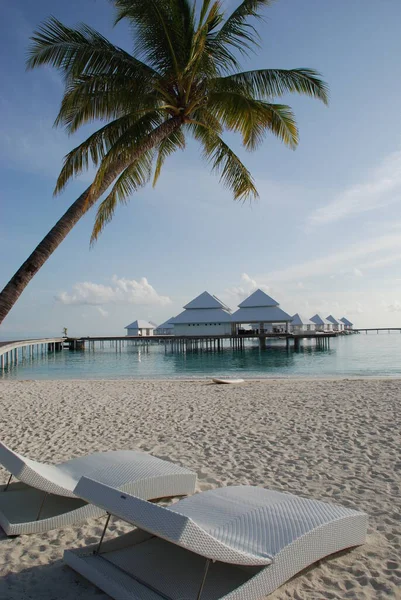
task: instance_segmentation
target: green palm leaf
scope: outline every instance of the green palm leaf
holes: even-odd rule
[[[76,30],[66,26],[52,16],[32,36],[32,43],[28,51],[27,68],[32,69],[39,66],[48,65],[57,69],[63,74],[67,81],[71,78],[87,75],[106,74],[112,75],[117,72],[121,75],[137,78],[139,70],[143,76],[153,77],[156,73],[152,68],[111,43],[98,32],[86,25],[80,25]]]
[[[194,137],[200,142],[203,149],[203,156],[209,163],[213,172],[219,175],[220,182],[231,191],[235,200],[245,200],[258,198],[258,194],[251,174],[238,157],[221,138],[205,125],[197,122],[192,122],[188,126]]]
[[[116,209],[119,204],[127,204],[129,197],[139,189],[147,184],[151,176],[153,155],[153,151],[148,151],[143,153],[141,157],[125,169],[115,182],[112,189],[106,198],[99,205],[90,241],[91,245],[95,243],[106,225],[112,220]]]
[[[248,22],[249,18],[261,19],[260,9],[265,6],[272,4],[273,0],[244,0],[233,12],[226,20],[221,29],[217,32],[211,32],[208,46],[208,50],[215,56],[225,70],[236,69],[240,67],[239,63],[235,55],[230,49],[231,47],[242,55],[247,55],[259,46],[260,37],[254,25]]]
[[[233,89],[249,95],[263,99],[269,99],[281,96],[288,93],[296,93],[316,98],[328,105],[328,87],[326,83],[321,80],[321,74],[314,70],[303,68],[289,70],[277,69],[272,69],[258,70],[238,73],[228,76],[216,79],[214,83],[215,87],[221,91]]]
[[[179,149],[185,149],[185,138],[184,134],[182,130],[175,130],[161,142],[158,148],[157,154],[157,158],[155,168],[153,180],[153,186],[155,186],[160,175],[162,167],[164,163],[168,156],[172,154]]]
[[[123,19],[127,19],[130,23],[134,32],[135,44],[135,53],[144,57],[147,62],[163,74],[173,73],[177,76],[188,60],[193,32],[193,20],[191,6],[187,0],[131,0],[115,0],[117,11],[116,23]]]

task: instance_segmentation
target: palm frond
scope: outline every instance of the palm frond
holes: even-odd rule
[[[220,182],[232,192],[234,199],[244,201],[258,198],[258,194],[252,176],[249,171],[243,164],[239,158],[223,140],[205,125],[200,123],[189,123],[188,126],[195,138],[201,143],[203,150],[203,156],[211,166],[211,171],[219,175]]]
[[[156,164],[153,179],[153,186],[155,186],[160,175],[162,167],[167,157],[179,149],[185,149],[185,137],[183,131],[178,129],[178,130],[173,131],[170,135],[163,139],[158,148]]]
[[[261,106],[261,111],[263,111],[265,120],[263,135],[267,129],[285,144],[294,150],[298,144],[298,130],[294,114],[290,107],[286,105],[258,102]]]
[[[203,106],[198,108],[193,112],[191,121],[200,123],[202,127],[214,132],[215,134],[220,135],[223,133],[223,125],[207,107]]]
[[[82,24],[75,29],[65,26],[53,16],[41,25],[31,38],[32,43],[28,51],[27,68],[31,69],[43,65],[48,65],[56,68],[63,74],[66,80],[76,77],[81,77],[85,75],[108,74],[112,75],[117,72],[128,77],[137,78],[140,71],[141,76],[155,77],[157,73],[152,68],[129,54],[119,47],[114,45],[98,32],[87,25]]]
[[[97,166],[101,163],[111,148],[115,146],[125,133],[133,127],[140,117],[146,116],[142,114],[131,113],[115,120],[96,131],[78,146],[68,153],[64,159],[63,167],[59,175],[53,195],[59,194],[65,187],[70,180],[76,177],[85,170],[89,168],[90,164]]]
[[[76,132],[82,125],[90,123],[96,120],[108,120],[117,118],[134,111],[138,113],[142,110],[156,109],[160,101],[154,89],[154,82],[151,86],[147,81],[136,81],[125,76],[115,74],[110,76],[106,75],[88,76],[77,78],[67,86],[61,104],[59,113],[55,121],[55,126],[64,126],[69,134]]]
[[[262,99],[271,99],[275,97],[279,97],[287,93],[296,93],[306,95],[320,100],[328,105],[328,86],[321,78],[321,74],[313,69],[303,68],[289,70],[279,69],[268,69],[243,72],[216,79],[211,85],[216,89],[222,91],[238,90],[242,89],[243,93]]]
[[[244,0],[226,20],[218,32],[211,33],[208,46],[209,50],[225,70],[235,69],[239,69],[239,62],[235,55],[229,48],[230,46],[239,53],[246,56],[253,50],[259,46],[260,37],[255,27],[251,23],[247,22],[250,18],[261,19],[260,9],[264,6],[269,6],[275,0]]]
[[[293,114],[288,106],[268,103],[238,93],[228,92],[213,92],[209,95],[207,107],[216,120],[223,124],[226,129],[241,133],[243,143],[247,150],[255,150],[265,138],[266,134],[269,130],[288,146],[294,148],[298,142],[298,132]]]
[[[99,205],[90,241],[91,245],[95,243],[106,225],[111,221],[114,215],[117,205],[122,204],[127,204],[129,197],[139,189],[147,184],[151,175],[153,152],[152,150],[143,153],[140,158],[136,160],[124,170],[118,178],[109,194]]]
[[[101,189],[106,174],[110,169],[112,165],[118,161],[125,161],[130,162],[131,155],[137,155],[140,148],[143,147],[145,152],[147,150],[146,146],[153,147],[158,144],[152,144],[151,139],[151,135],[163,121],[163,116],[157,111],[152,111],[139,118],[128,128],[127,128],[110,148],[104,156],[98,169],[94,180],[91,187],[91,193],[96,194]]]
[[[193,32],[192,10],[188,0],[129,0],[113,0],[117,10],[116,23],[123,19],[127,19],[133,28],[135,40],[135,53],[146,58],[147,62],[163,74],[174,74],[178,77],[181,70],[188,61]]]

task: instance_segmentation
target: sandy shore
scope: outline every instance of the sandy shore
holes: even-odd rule
[[[140,449],[177,462],[197,471],[200,491],[227,484],[254,484],[339,503],[366,511],[371,517],[367,544],[348,553],[327,560],[297,577],[270,596],[272,600],[372,599],[401,598],[401,380],[348,380],[326,381],[271,380],[260,382],[248,382],[240,386],[217,386],[202,382],[70,381],[0,382],[0,439],[14,449],[33,458],[54,462],[94,451],[116,449]],[[93,520],[84,525],[42,534],[9,539],[0,531],[0,598],[11,600],[83,600],[108,598],[62,563],[63,549],[94,542],[101,532],[102,522]],[[117,533],[131,528],[116,519],[111,529]],[[0,484],[6,481],[6,473],[0,467]]]

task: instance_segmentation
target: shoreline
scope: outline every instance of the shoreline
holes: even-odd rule
[[[5,383],[17,383],[30,382],[28,383],[63,382],[79,383],[84,382],[115,382],[156,383],[203,383],[207,382],[212,383],[212,378],[217,377],[236,378],[240,376],[244,381],[244,383],[262,383],[275,381],[279,382],[283,381],[296,382],[317,382],[328,381],[332,382],[341,381],[366,381],[385,380],[394,381],[401,380],[401,375],[385,375],[381,376],[375,375],[371,376],[363,375],[359,376],[353,375],[342,375],[335,377],[321,376],[310,377],[290,376],[282,376],[255,378],[248,378],[240,373],[231,373],[224,375],[218,375],[212,374],[204,377],[184,378],[179,377],[169,378],[140,378],[126,377],[112,378],[108,377],[102,378],[79,378],[75,379],[71,378],[59,379],[34,379],[0,378],[0,384]]]
[[[238,385],[215,385],[208,379],[143,380],[131,379],[61,380],[4,380],[0,386],[0,422],[1,440],[15,450],[33,459],[54,463],[95,451],[122,449],[137,449],[184,465],[198,473],[197,492],[227,485],[256,485],[335,503],[365,511],[369,516],[368,540],[365,545],[329,558],[300,574],[269,596],[269,600],[303,599],[314,600],[350,598],[356,600],[399,599],[401,586],[401,462],[401,389],[397,378],[347,378],[331,379],[273,378],[248,380]],[[91,544],[101,533],[102,521],[91,520],[81,525],[8,540],[0,531],[0,596],[13,600],[27,600],[32,597],[44,600],[107,600],[107,596],[62,564],[63,549]],[[131,528],[115,518],[109,535],[121,534]],[[0,469],[0,483],[6,482],[6,471]]]

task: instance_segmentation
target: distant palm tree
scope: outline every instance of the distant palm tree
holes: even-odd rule
[[[298,142],[297,126],[290,107],[272,101],[287,93],[304,94],[327,102],[327,87],[316,71],[304,68],[291,70],[268,69],[239,72],[239,57],[258,47],[259,37],[249,18],[260,19],[260,9],[273,0],[244,0],[226,20],[219,1],[204,0],[200,10],[196,10],[194,0],[113,0],[117,10],[116,23],[125,18],[132,27],[134,42],[133,55],[114,45],[91,27],[83,24],[74,29],[51,17],[33,35],[27,65],[30,69],[51,64],[64,76],[65,90],[56,122],[72,134],[85,124],[101,119],[106,123],[67,155],[55,189],[58,194],[71,179],[86,169],[92,160],[97,169],[94,181],[70,207],[24,263],[0,294],[0,324],[29,282],[79,220],[113,184],[110,192],[99,204],[91,239],[92,244],[113,215],[118,204],[127,202],[131,194],[146,184],[152,176],[155,184],[165,159],[178,149],[184,148],[186,135],[190,134],[200,143],[204,157],[236,199],[243,200],[258,197],[252,175],[221,137],[225,130],[239,132],[246,150],[256,150],[268,131],[294,149]]]

